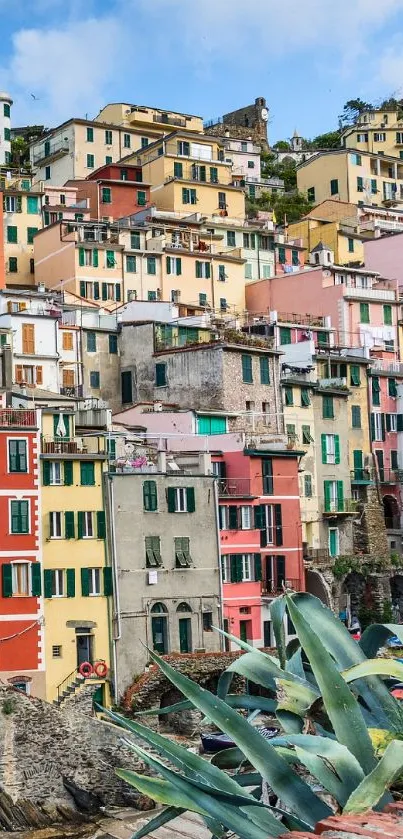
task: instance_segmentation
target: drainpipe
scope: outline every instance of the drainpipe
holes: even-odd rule
[[[222,573],[221,550],[219,520],[218,484],[217,478],[213,483],[213,487],[215,507],[216,533],[217,547],[219,566],[219,628],[223,630],[224,626],[224,610],[223,587]],[[220,635],[220,650],[225,652],[225,641],[224,636]]]
[[[117,643],[121,638],[122,634],[121,629],[120,596],[119,590],[116,549],[116,536],[115,521],[113,480],[112,476],[108,476],[110,525],[111,533],[111,557],[113,573],[115,609],[117,628],[117,634],[113,634],[113,658],[114,680],[114,694],[115,702],[117,705],[119,698],[117,660]]]

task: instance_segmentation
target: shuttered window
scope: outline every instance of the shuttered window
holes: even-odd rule
[[[157,486],[156,482],[152,480],[148,480],[143,483],[143,507],[145,511],[155,511],[158,509],[158,505]]]
[[[29,500],[17,501],[10,501],[10,513],[11,523],[10,531],[14,534],[25,534],[29,533]]]
[[[27,456],[27,444],[26,440],[20,439],[11,439],[8,441],[9,463],[9,472],[25,473],[28,471]]]
[[[270,384],[270,380],[269,359],[266,357],[260,357],[260,380],[261,384]]]
[[[252,360],[252,356],[244,354],[242,356],[242,376],[243,382],[248,383],[253,383]]]

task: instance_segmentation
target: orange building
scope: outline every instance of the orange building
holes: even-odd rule
[[[88,200],[91,218],[99,220],[115,220],[135,213],[150,205],[150,184],[142,182],[142,167],[122,162],[122,164],[110,164],[102,166],[92,173],[84,180],[69,181],[67,185],[77,187],[77,204],[84,200]]]

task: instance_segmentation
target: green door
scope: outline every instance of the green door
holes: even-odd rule
[[[191,652],[191,618],[180,618],[179,623],[180,653],[187,653]]]
[[[239,627],[240,629],[240,639],[245,642],[249,641],[248,640],[248,632],[247,634],[248,626],[248,621],[240,621]]]
[[[377,460],[378,467],[379,473],[379,478],[381,482],[384,482],[385,478],[384,463],[384,452],[381,450],[376,450],[375,453]]]
[[[363,454],[361,450],[354,450],[353,454],[354,462],[354,478],[357,482],[363,480]]]
[[[167,620],[165,616],[159,616],[157,617],[152,617],[152,630],[153,650],[160,654],[167,654],[167,637],[166,620]]]
[[[329,528],[329,552],[331,557],[336,557],[339,553],[339,534],[337,528]]]

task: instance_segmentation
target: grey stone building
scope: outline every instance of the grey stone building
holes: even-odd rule
[[[252,138],[254,142],[258,142],[267,147],[268,143],[268,134],[267,130],[269,113],[265,97],[257,97],[254,103],[250,104],[228,113],[217,119],[210,120],[203,125],[210,135],[223,136],[228,132],[234,137],[246,139]]]
[[[216,483],[211,471],[211,458],[207,455],[187,455],[183,463],[178,455],[166,465],[164,453],[160,453],[157,464],[144,467],[147,471],[110,472],[105,477],[109,530],[108,547],[115,585],[113,627],[115,695],[117,700],[138,674],[142,674],[149,659],[147,647],[161,654],[217,651],[221,648],[220,637],[211,627],[221,625],[221,588]]]
[[[117,329],[113,330],[106,328],[92,326],[82,328],[81,333],[82,349],[82,369],[83,391],[84,396],[101,397],[113,411],[119,407],[117,388],[120,367]]]
[[[159,401],[183,408],[190,407],[199,411],[222,411],[228,415],[228,431],[249,425],[253,430],[274,434],[282,434],[284,429],[279,386],[279,353],[262,340],[247,337],[238,332],[228,340],[213,340],[179,347],[165,346],[157,340],[157,332],[161,327],[151,323],[123,324],[120,338],[121,358],[122,408],[134,403]]]

